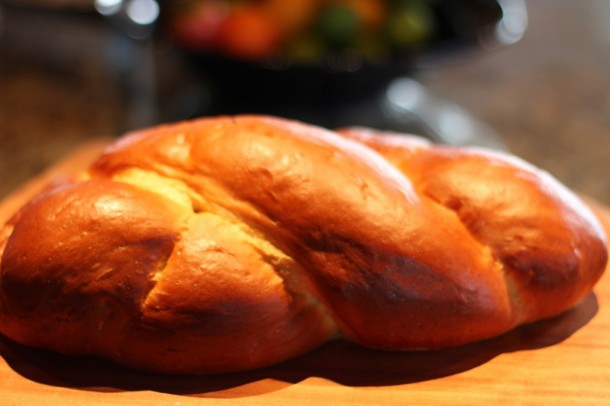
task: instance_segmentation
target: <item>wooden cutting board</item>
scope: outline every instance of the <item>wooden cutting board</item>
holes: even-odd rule
[[[213,376],[179,377],[152,375],[129,371],[95,359],[66,357],[44,351],[28,349],[0,336],[0,405],[180,405],[203,404],[280,405],[454,405],[610,405],[610,272],[606,272],[596,289],[577,306],[560,317],[520,328],[500,337],[471,345],[438,351],[397,353],[366,350],[345,342],[333,342],[300,358],[261,371]],[[0,203],[0,222],[4,221],[25,200],[51,178],[67,174],[85,166],[99,151],[105,142],[93,142],[82,147]],[[605,208],[594,206],[610,231],[610,216]]]

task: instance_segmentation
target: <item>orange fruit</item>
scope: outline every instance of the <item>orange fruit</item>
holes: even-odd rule
[[[278,50],[281,40],[280,30],[277,24],[262,7],[251,4],[244,3],[233,10],[225,20],[221,28],[220,35],[220,43],[223,51],[232,56],[242,59],[259,60],[271,57]]]

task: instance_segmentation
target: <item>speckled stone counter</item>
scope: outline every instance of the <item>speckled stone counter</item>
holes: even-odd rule
[[[528,2],[529,28],[525,37],[515,45],[491,52],[478,54],[458,63],[436,67],[419,73],[417,79],[437,96],[456,103],[496,130],[512,152],[547,170],[573,189],[610,204],[610,30],[610,2],[591,0],[537,0]],[[116,78],[109,78],[100,67],[99,59],[104,50],[96,46],[96,35],[104,35],[89,23],[84,23],[82,36],[72,50],[66,50],[61,63],[46,64],[57,52],[42,44],[37,48],[39,39],[34,36],[16,39],[8,34],[1,38],[3,45],[0,62],[0,198],[59,158],[87,139],[117,135],[125,130],[123,111],[125,104],[124,96],[116,87]],[[74,56],[85,49],[90,53],[86,58]],[[72,43],[59,36],[53,40]]]
[[[498,131],[511,151],[547,170],[572,188],[610,204],[610,24],[610,2],[604,1],[536,0],[528,2],[529,14],[529,29],[521,41],[507,49],[473,58],[466,63],[429,71],[420,79],[437,95],[457,103]]]

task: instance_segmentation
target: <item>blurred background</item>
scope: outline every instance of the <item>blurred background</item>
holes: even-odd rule
[[[295,118],[332,128],[353,125],[416,133],[441,143],[485,146],[509,151],[543,168],[574,189],[610,205],[610,0],[293,0],[0,0],[0,198],[78,146],[101,137],[117,137],[134,128],[207,115],[242,113],[266,113]]]

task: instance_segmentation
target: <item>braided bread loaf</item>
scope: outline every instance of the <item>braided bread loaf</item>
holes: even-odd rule
[[[354,129],[333,132],[291,121],[267,117],[243,116],[203,119],[134,132],[108,148],[85,173],[51,184],[13,216],[0,232],[0,332],[18,342],[70,354],[92,354],[136,369],[168,373],[199,373],[244,370],[270,365],[306,352],[328,340],[343,337],[369,347],[396,350],[423,349],[454,346],[502,334],[515,326],[560,314],[588,293],[602,274],[607,260],[607,241],[599,222],[584,204],[549,175],[511,156],[479,149],[433,146],[419,138]]]

